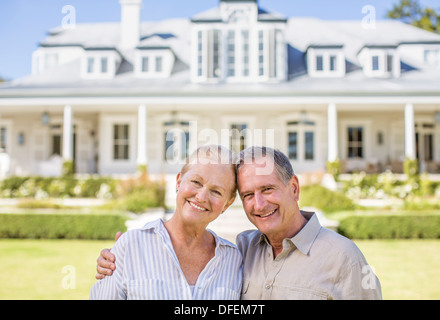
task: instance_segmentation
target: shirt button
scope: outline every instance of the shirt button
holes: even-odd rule
[[[266,289],[270,289],[271,288],[271,284],[270,286],[269,284],[265,286]]]

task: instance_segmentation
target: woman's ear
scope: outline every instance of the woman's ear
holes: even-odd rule
[[[176,192],[177,194],[179,187],[180,189],[181,179],[182,175],[181,172],[179,172],[176,177]]]
[[[232,204],[235,201],[236,195],[235,193],[234,196],[230,198],[224,207],[222,213],[228,209]]]

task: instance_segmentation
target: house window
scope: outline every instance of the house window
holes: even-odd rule
[[[323,57],[322,55],[318,55],[317,57],[316,55],[316,70],[318,71],[322,71],[324,70],[323,63]]]
[[[337,69],[337,56],[333,55],[331,55],[330,58],[330,71],[336,71]]]
[[[5,152],[7,152],[7,131],[6,127],[1,127],[0,130],[0,148]]]
[[[235,75],[235,31],[228,31],[227,38],[227,76],[230,77],[234,77]]]
[[[197,34],[197,77],[202,77],[206,79],[212,79],[219,78],[222,73],[221,66],[222,62],[221,41],[221,30],[212,29],[207,31],[198,31]],[[233,35],[231,35],[227,40],[226,46],[228,58],[227,64],[232,71],[226,71],[235,74],[235,39],[233,39]]]
[[[108,56],[93,55],[86,58],[86,73],[91,76],[104,75],[109,75],[110,70],[111,68],[110,61],[114,61]]]
[[[89,57],[87,60],[87,73],[89,73],[89,74],[94,72],[94,59],[93,57]]]
[[[243,77],[248,77],[250,74],[249,55],[250,57],[249,46],[249,31],[247,30],[243,30],[242,32],[242,36],[243,56]]]
[[[440,49],[425,49],[424,52],[424,62],[432,66],[440,66]]]
[[[306,131],[304,134],[305,145],[304,158],[306,160],[314,160],[314,132],[312,131]]]
[[[113,160],[129,160],[129,124],[115,124],[113,127]]]
[[[162,72],[163,68],[163,58],[159,56],[157,58],[156,56],[155,62],[156,64],[155,69],[157,73],[158,73]]]
[[[61,135],[59,134],[56,134],[52,135],[52,150],[51,155],[61,155],[62,142]]]
[[[386,58],[386,71],[388,72],[392,72],[393,66],[393,55],[388,54]]]
[[[364,67],[364,71],[367,76],[374,77],[400,77],[400,59],[398,53],[395,49],[379,49],[375,48],[373,49],[364,49],[360,54],[360,58],[361,63]]]
[[[291,121],[287,123],[288,131],[288,156],[290,160],[308,160],[312,161],[315,160],[315,127],[316,123],[313,121],[304,120],[306,121]]]
[[[212,64],[209,68],[210,72],[209,76],[212,78],[216,78],[220,77],[221,73],[220,66],[220,31],[216,30],[212,30]]]
[[[230,149],[234,152],[238,153],[246,148],[246,134],[247,124],[241,123],[232,123],[230,127],[231,132],[230,139]]]
[[[106,57],[102,57],[101,60],[101,73],[107,73],[108,71],[108,58]]]
[[[149,70],[149,57],[142,57],[142,68],[141,66],[142,72],[148,72]]]
[[[45,69],[49,69],[54,67],[58,65],[58,61],[59,59],[58,54],[54,53],[49,53],[45,55]]]
[[[203,74],[203,33],[202,31],[198,31],[197,36],[197,74],[200,78]]]
[[[379,69],[379,56],[375,55],[373,56],[372,57],[372,70],[374,71],[378,71]]]
[[[288,155],[289,159],[293,160],[297,160],[298,158],[298,133],[296,132],[288,132]]]
[[[262,30],[260,30],[258,34],[259,34],[258,39],[259,47],[258,45],[259,51],[258,50],[259,61],[258,59],[259,63],[258,65],[259,67],[259,76],[263,76],[264,74],[264,31]]]
[[[347,132],[348,142],[347,147],[348,145],[348,158],[363,158],[364,154],[363,139],[364,134],[363,133],[363,128],[361,127],[348,127]]]
[[[179,161],[183,160],[187,158],[189,154],[189,122],[185,121],[170,121],[164,123],[164,160],[171,162]]]
[[[320,48],[322,47],[311,47],[307,53],[308,63],[308,72],[310,76],[315,77],[335,77],[337,76],[342,77],[345,73],[344,54],[342,50],[338,47]]]

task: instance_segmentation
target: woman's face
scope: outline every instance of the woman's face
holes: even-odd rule
[[[177,182],[176,186],[177,190],[176,211],[186,222],[207,225],[216,218],[231,205],[235,197],[231,197],[233,187],[235,183],[235,173],[231,165],[225,164],[208,164],[192,164],[184,174],[179,173],[177,176]]]

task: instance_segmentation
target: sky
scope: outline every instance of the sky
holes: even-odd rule
[[[120,9],[119,0],[0,0],[0,78],[11,80],[25,76],[31,73],[31,60],[32,52],[38,48],[38,43],[45,39],[48,30],[60,26],[67,13],[62,11],[67,4],[75,9],[76,23],[93,22],[120,22]],[[400,0],[263,0],[259,0],[259,6],[267,10],[280,13],[287,17],[313,17],[325,20],[362,20],[366,15],[361,11],[366,5],[374,6],[377,20],[386,19],[386,12]],[[144,0],[141,15],[142,21],[155,21],[170,18],[190,18],[195,15],[218,5],[219,0]],[[418,0],[422,7],[431,7],[440,10],[440,0]]]

